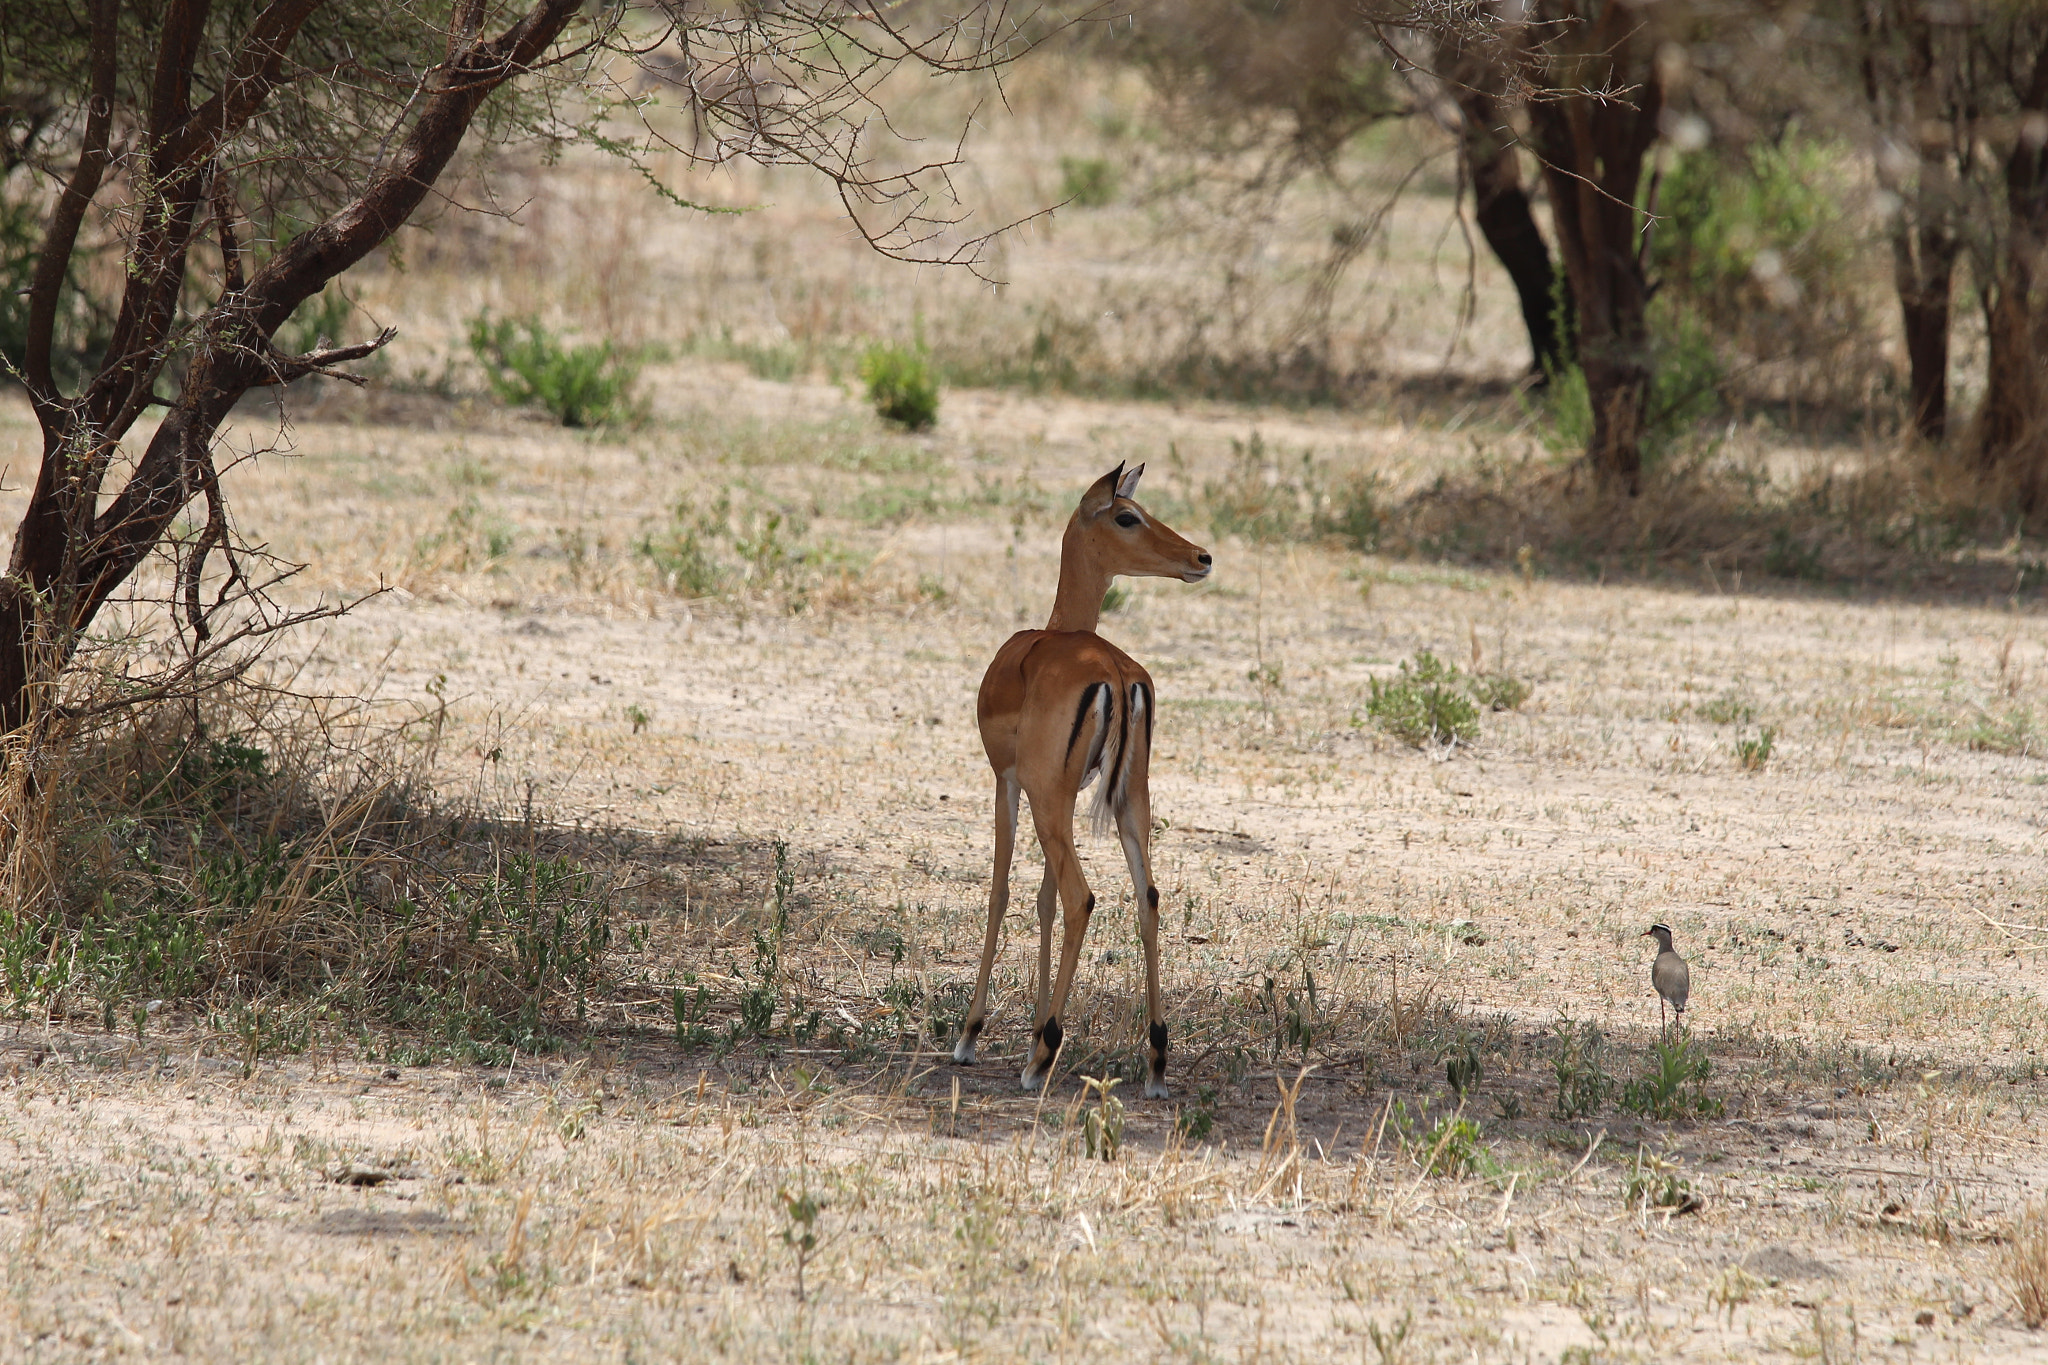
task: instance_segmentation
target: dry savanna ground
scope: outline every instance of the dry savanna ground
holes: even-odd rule
[[[1008,390],[950,391],[935,434],[893,435],[815,367],[779,379],[697,352],[649,368],[645,423],[579,434],[480,398],[457,374],[440,393],[297,394],[291,456],[262,455],[229,476],[244,533],[309,566],[295,592],[387,592],[285,649],[300,685],[434,718],[436,790],[583,857],[620,891],[611,990],[547,1052],[472,1061],[446,1048],[311,1029],[296,1048],[250,1049],[174,1000],[136,1032],[30,1018],[0,1033],[0,1358],[1074,1360],[2005,1360],[2048,1357],[2013,1291],[2043,1181],[2046,720],[2048,632],[2039,597],[1876,592],[1769,581],[1568,578],[1386,560],[1239,515],[1255,493],[1369,470],[1405,487],[1488,446],[1531,445],[1514,401],[1496,396],[1429,416],[1072,400]],[[991,783],[971,723],[978,672],[1001,639],[1049,608],[1061,522],[1087,480],[1123,460],[1149,464],[1141,498],[1217,553],[1210,583],[1133,582],[1102,629],[1151,668],[1161,692],[1153,781],[1174,1100],[1135,1095],[1141,1007],[1130,900],[1113,847],[1083,838],[1102,909],[1086,947],[1057,1084],[1022,1094],[1035,849],[1025,848],[980,1067],[954,1068],[944,1051],[973,975],[988,875]],[[1367,706],[1420,652],[1528,690],[1456,747],[1410,747],[1377,726]],[[1692,961],[1694,1071],[1658,1089],[1646,926],[1663,919]],[[713,278],[715,253],[831,224],[780,204],[662,248],[678,277]],[[444,336],[507,275],[419,288]],[[18,477],[35,450],[24,404],[0,404],[0,443]],[[1502,285],[1481,271],[1484,316],[1512,320]],[[1749,453],[1780,464],[1857,455],[1776,447]],[[252,406],[236,439],[263,446],[276,423]],[[384,308],[397,313],[411,285],[379,276]],[[1428,260],[1426,203],[1407,259]]]

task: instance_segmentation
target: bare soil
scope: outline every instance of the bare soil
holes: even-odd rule
[[[253,1059],[173,1003],[139,1040],[30,1020],[0,1036],[1,1355],[10,1358],[1063,1358],[1110,1349],[1164,1359],[2030,1358],[2048,1354],[2013,1309],[1999,1245],[2048,1175],[2041,1144],[2043,758],[1970,746],[1984,719],[2039,714],[2048,640],[2038,601],[1891,601],[1837,590],[1570,582],[1380,560],[1315,544],[1221,541],[1212,585],[1139,582],[1103,628],[1153,669],[1162,695],[1154,784],[1176,1102],[1126,1101],[1116,1158],[1087,1157],[1088,1075],[1113,1074],[1135,1054],[1138,969],[1115,851],[1083,842],[1103,902],[1079,983],[1069,1066],[1044,1098],[1016,1089],[1028,1019],[1029,895],[1007,934],[984,1066],[956,1069],[918,1018],[870,1056],[789,1040],[681,1048],[667,1031],[664,981],[688,966],[728,1012],[772,886],[769,845],[785,840],[796,879],[783,968],[809,1007],[854,1022],[971,982],[986,891],[990,779],[972,729],[972,690],[993,647],[1050,602],[1059,522],[1085,480],[1123,458],[1152,462],[1142,493],[1201,537],[1203,497],[1255,426],[1279,462],[1307,445],[1341,466],[1455,459],[1455,442],[1348,416],[952,394],[938,435],[891,437],[840,390],[682,362],[656,376],[657,420],[636,434],[585,437],[471,405],[385,426],[369,400],[329,395],[295,431],[299,454],[236,471],[242,520],[331,593],[394,586],[320,637],[301,683],[446,713],[439,782],[492,808],[574,828],[672,890],[640,998],[612,1001],[566,1050],[499,1069],[386,1066],[359,1046]],[[801,602],[767,590],[689,601],[665,589],[635,541],[729,487],[801,509],[804,543],[841,555]],[[1651,1122],[1614,1104],[1558,1118],[1557,1021],[1596,1022],[1616,1085],[1641,1075],[1659,1027],[1643,928],[1668,921],[1693,968],[1692,1036],[1712,1059],[1713,1116]],[[1369,685],[1421,651],[1531,684],[1519,710],[1486,713],[1474,744],[1410,749],[1369,723]],[[1438,1119],[1458,1109],[1441,1060],[1464,1039],[1480,1049],[1478,1160],[1452,1175],[1436,1170]],[[798,1299],[796,1196],[822,1198]],[[1282,1028],[1315,979],[1307,1047]],[[1746,770],[1735,745],[1770,728],[1769,760]],[[26,456],[30,419],[10,405],[3,433]]]

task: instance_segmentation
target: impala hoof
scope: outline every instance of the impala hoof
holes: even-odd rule
[[[1148,1081],[1145,1087],[1144,1094],[1147,1099],[1164,1100],[1171,1098],[1168,1086],[1161,1080],[1154,1079]]]
[[[1027,1069],[1020,1077],[1021,1088],[1027,1092],[1033,1092],[1039,1090],[1045,1083],[1045,1073]]]
[[[977,1060],[974,1043],[969,1039],[963,1036],[957,1043],[952,1055],[954,1060],[957,1064],[969,1066],[975,1065]]]

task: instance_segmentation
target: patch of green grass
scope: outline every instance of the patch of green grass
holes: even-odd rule
[[[1963,731],[1963,740],[1967,748],[2015,756],[2023,756],[2043,751],[2043,744],[2031,712],[2022,708],[2012,708],[2002,719],[1983,712]]]
[[[793,612],[803,610],[819,582],[834,572],[851,573],[858,566],[857,558],[832,545],[811,542],[804,522],[786,507],[762,502],[728,486],[706,504],[683,498],[674,505],[668,522],[645,534],[635,543],[636,552],[650,563],[662,585],[678,595],[700,599],[765,593],[779,595]]]
[[[1755,717],[1755,706],[1732,691],[1703,704],[1698,709],[1698,713],[1711,723],[1725,725],[1750,723]]]
[[[1738,763],[1743,770],[1753,772],[1761,770],[1772,758],[1777,731],[1772,727],[1765,726],[1754,738],[1738,739],[1733,746]]]

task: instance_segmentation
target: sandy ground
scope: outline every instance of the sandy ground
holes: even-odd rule
[[[583,1045],[498,1070],[384,1066],[358,1048],[255,1061],[177,1009],[141,1042],[20,1022],[0,1037],[0,1357],[1060,1359],[1110,1350],[1158,1359],[2022,1359],[2048,1354],[2019,1321],[1998,1267],[2001,1241],[2042,1184],[2042,974],[2034,944],[2044,910],[2042,757],[1969,747],[1983,718],[2039,713],[2048,643],[2039,601],[1877,598],[1834,590],[1560,582],[1227,538],[1210,585],[1141,582],[1103,629],[1152,668],[1162,698],[1153,778],[1178,1108],[1130,1099],[1119,1159],[1087,1160],[1080,1071],[1115,1065],[1135,1047],[1128,897],[1113,850],[1083,841],[1104,904],[1076,990],[1077,1065],[1043,1102],[1015,1089],[1028,1005],[1028,848],[981,1068],[951,1068],[928,1039],[854,1066],[827,1049],[680,1050],[628,1007]],[[817,1002],[860,1018],[900,979],[929,995],[971,980],[986,889],[990,779],[972,729],[972,690],[993,647],[1050,603],[1058,525],[1082,483],[1120,459],[1152,461],[1145,495],[1201,538],[1203,495],[1256,425],[1269,450],[1399,473],[1455,458],[1457,440],[1354,418],[952,394],[938,435],[890,437],[831,386],[765,384],[732,367],[675,366],[659,375],[657,420],[624,437],[584,437],[473,406],[386,425],[372,402],[332,398],[295,429],[299,454],[237,471],[240,517],[327,594],[396,585],[318,637],[307,684],[449,713],[439,782],[489,805],[635,832],[690,885],[760,898],[762,847],[785,839],[798,875],[792,957]],[[1693,1032],[1713,1058],[1718,1117],[1650,1123],[1618,1108],[1556,1118],[1553,1029],[1563,1015],[1604,1028],[1617,1081],[1636,1075],[1658,1025],[1642,928],[1667,920],[1693,965]],[[666,591],[634,543],[722,489],[787,508],[849,564],[794,615],[775,593],[691,602]],[[1528,681],[1530,698],[1448,754],[1406,748],[1363,716],[1369,686],[1419,650]],[[1430,1175],[1432,1124],[1453,1106],[1439,1057],[1461,1033],[1485,1040],[1486,1077],[1467,1107],[1490,1157],[1471,1174]],[[1309,1049],[1281,1045],[1260,994],[1300,990],[1315,977],[1321,1028]],[[702,931],[709,973],[743,937],[701,907],[678,910],[677,944]],[[1626,1197],[1642,1177],[1685,1179],[1701,1207],[1679,1215]],[[824,1198],[798,1302],[791,1194]],[[1772,756],[1750,772],[1734,748],[1768,726]],[[26,455],[28,416],[10,405],[0,435]],[[886,929],[904,946],[900,964],[859,946]],[[1200,1110],[1211,1129],[1177,1136],[1174,1116]]]

